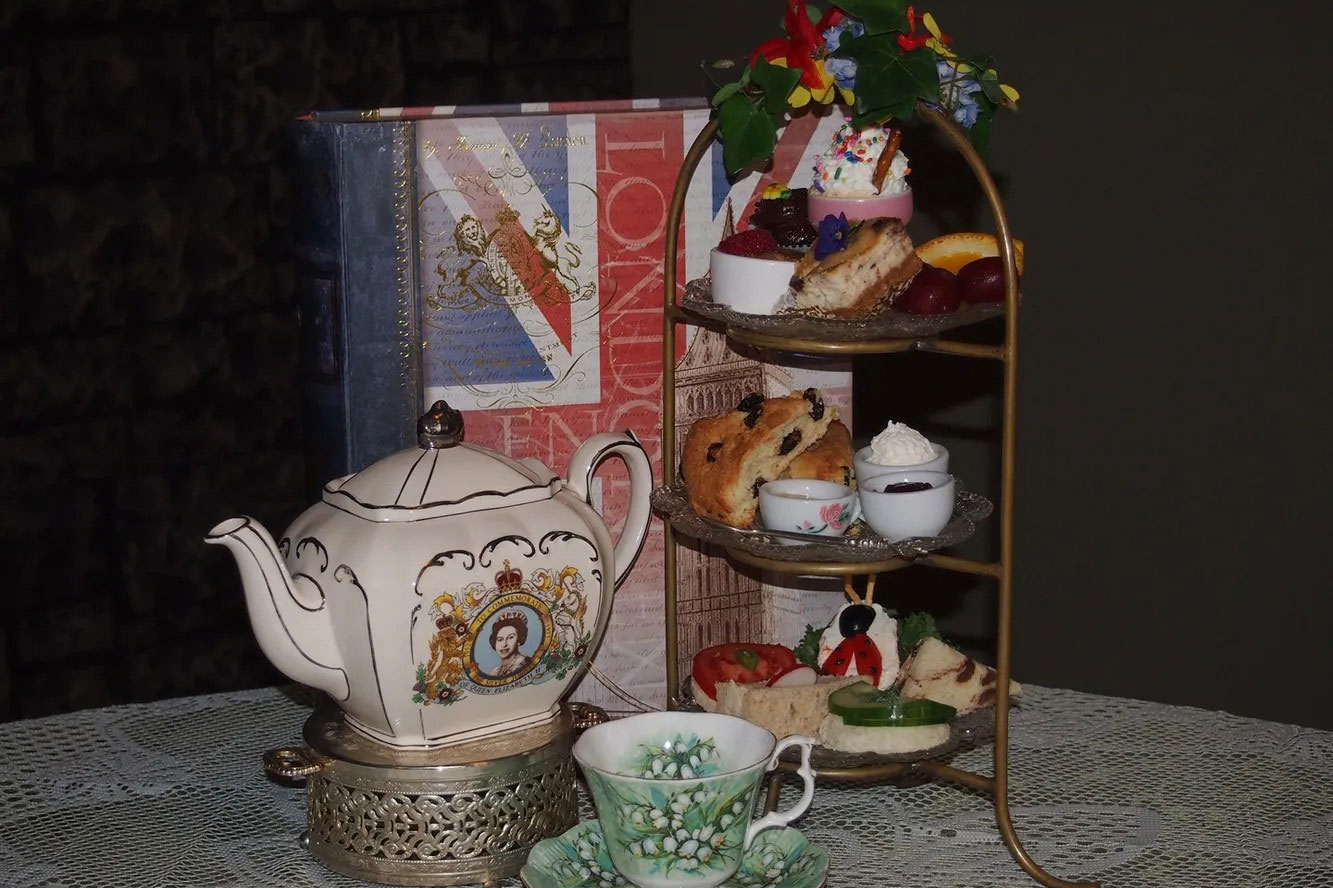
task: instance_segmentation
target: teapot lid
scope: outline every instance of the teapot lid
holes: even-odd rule
[[[490,449],[464,443],[463,416],[440,399],[418,420],[418,447],[393,454],[354,474],[333,481],[324,487],[323,502],[368,519],[382,522],[413,521],[549,499],[562,482],[553,473],[527,465]]]

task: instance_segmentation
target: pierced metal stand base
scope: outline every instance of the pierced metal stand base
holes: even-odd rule
[[[337,708],[320,708],[309,718],[304,729],[305,747],[274,750],[264,756],[266,769],[278,777],[307,779],[308,825],[300,843],[327,868],[351,877],[389,885],[456,885],[490,883],[516,875],[537,841],[562,834],[577,822],[576,769],[569,753],[575,736],[575,716],[566,708],[547,724],[453,747],[433,750],[397,750],[372,741],[349,729]]]

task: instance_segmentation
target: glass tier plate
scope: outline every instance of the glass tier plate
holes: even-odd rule
[[[965,304],[952,313],[928,315],[912,314],[887,309],[871,317],[858,319],[828,318],[796,313],[760,315],[739,312],[713,302],[711,298],[711,279],[707,276],[687,283],[680,307],[701,317],[735,328],[781,337],[844,342],[890,339],[915,339],[933,336],[945,331],[977,323],[1004,314],[1004,303]]]
[[[890,754],[844,752],[817,745],[812,748],[811,763],[815,770],[840,770],[898,763],[908,763],[946,757],[966,748],[971,748],[994,738],[994,708],[986,708],[958,717],[950,726],[950,739],[935,747],[906,753]],[[694,712],[704,711],[694,699],[692,679],[685,678],[673,709]],[[800,763],[800,749],[792,746],[779,755],[781,760],[793,764]]]
[[[955,545],[971,536],[975,531],[977,522],[989,516],[993,508],[992,502],[978,494],[959,488],[952,518],[938,536],[913,538],[894,542],[883,539],[859,519],[842,538],[734,528],[698,515],[690,504],[683,483],[654,490],[651,504],[678,532],[711,544],[781,561],[856,563],[878,562],[895,558],[914,559],[933,551]]]

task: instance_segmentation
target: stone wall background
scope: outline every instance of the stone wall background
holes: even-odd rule
[[[244,512],[281,527],[307,505],[297,381],[297,320],[293,292],[285,126],[292,115],[311,109],[624,97],[631,94],[627,0],[6,0],[0,0],[0,544],[7,583],[0,595],[0,719],[40,716],[80,708],[261,685],[282,680],[260,655],[249,629],[232,558],[201,539],[217,519]]]

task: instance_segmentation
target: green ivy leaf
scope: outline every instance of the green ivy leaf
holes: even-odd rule
[[[713,107],[718,107],[729,98],[739,92],[742,88],[741,82],[738,81],[725,84],[718,89],[711,99],[711,103]]]
[[[725,100],[718,109],[720,134],[723,142],[724,165],[729,175],[733,175],[753,163],[771,158],[775,147],[776,124],[773,116],[764,108],[752,102],[742,94],[738,93]]]
[[[986,98],[993,104],[998,106],[1004,103],[1005,97],[1000,87],[1000,81],[998,75],[986,69],[978,69],[986,72],[977,77]]]
[[[764,107],[774,119],[780,118],[788,109],[788,98],[800,79],[802,70],[774,65],[761,56],[756,59],[752,72],[752,82],[764,91]]]
[[[909,5],[909,0],[838,0],[837,5],[845,13],[859,19],[865,24],[867,35],[879,35],[894,31],[906,32],[907,26],[906,11]]]
[[[877,36],[863,36],[841,45],[835,55],[857,61],[855,124],[860,125],[892,116],[904,120],[910,117],[918,99],[939,102],[939,85],[934,52],[926,47],[904,52],[891,33]]]

